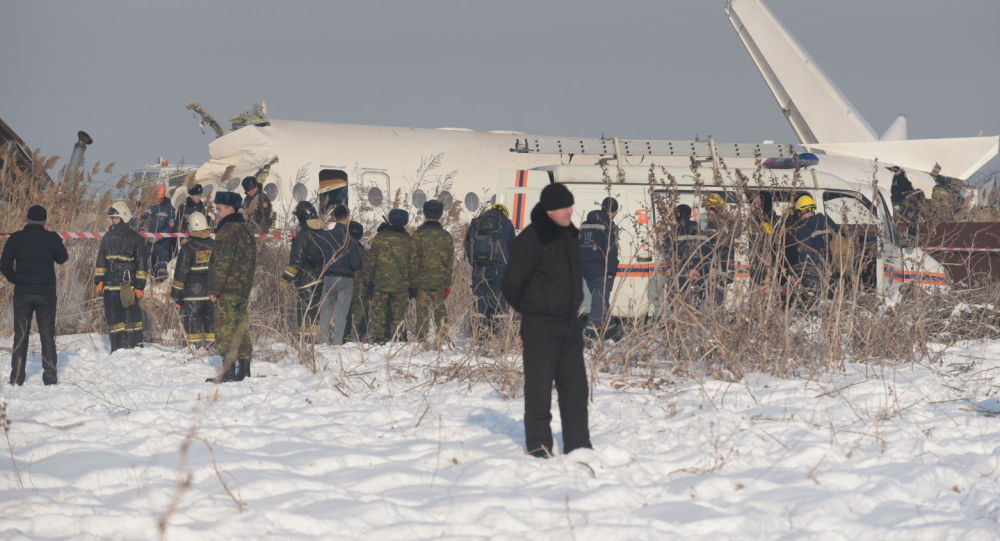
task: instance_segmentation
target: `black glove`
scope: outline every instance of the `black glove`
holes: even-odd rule
[[[417,296],[417,289],[415,288],[410,288],[409,291],[409,296],[411,299],[415,299]]]

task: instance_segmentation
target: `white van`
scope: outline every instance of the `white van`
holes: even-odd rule
[[[763,169],[756,179],[753,171],[744,172],[747,186],[742,188],[736,170],[716,172],[710,162],[693,170],[689,167],[566,165],[540,167],[533,170],[500,171],[497,201],[508,205],[515,229],[519,232],[529,225],[531,211],[545,185],[555,181],[566,184],[575,196],[574,223],[581,224],[588,212],[599,208],[600,201],[610,195],[618,200],[620,208],[615,221],[620,233],[619,267],[612,295],[612,316],[633,318],[655,313],[649,296],[650,282],[661,263],[655,232],[657,221],[667,219],[671,228],[675,222],[673,216],[659,216],[654,201],[654,194],[676,193],[676,204],[687,204],[693,208],[692,218],[704,227],[705,212],[695,194],[717,193],[734,203],[747,192],[767,191],[774,199],[774,210],[780,216],[789,210],[795,197],[807,192],[817,203],[818,210],[842,225],[875,227],[879,233],[877,256],[868,288],[889,296],[903,284],[912,283],[926,287],[945,287],[952,282],[944,266],[918,247],[905,245],[893,225],[886,194],[875,192],[870,184],[848,181],[813,168],[791,169]],[[750,279],[745,262],[737,254],[735,280],[728,291],[747,291]]]

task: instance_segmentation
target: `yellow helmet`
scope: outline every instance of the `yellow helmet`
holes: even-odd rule
[[[505,217],[509,218],[509,211],[508,207],[501,203],[497,203],[488,208],[491,210],[499,210],[503,215]]]
[[[814,200],[811,196],[807,195],[801,195],[796,201],[795,206],[795,210],[800,211],[816,211],[816,204]]]
[[[724,198],[720,195],[716,193],[710,193],[703,199],[702,206],[707,209],[713,209],[717,210],[721,209],[725,207],[725,202]]]

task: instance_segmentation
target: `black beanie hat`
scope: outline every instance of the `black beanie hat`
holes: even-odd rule
[[[426,218],[431,219],[439,219],[443,215],[444,205],[440,200],[432,199],[425,202],[423,206],[423,211]]]
[[[30,207],[27,213],[27,222],[33,224],[37,224],[44,225],[47,219],[47,212],[45,208],[36,204],[35,206]]]
[[[242,180],[241,185],[245,192],[255,188],[259,186],[256,178],[252,176],[248,176]]]
[[[571,192],[564,184],[558,183],[551,183],[542,190],[540,197],[540,202],[544,210],[549,211],[570,207],[574,205],[574,198]]]
[[[619,208],[619,203],[615,198],[611,197],[606,197],[601,204],[601,210],[607,213],[617,212]]]
[[[339,204],[333,209],[333,216],[335,220],[341,220],[345,218],[350,215],[349,209],[345,205]]]
[[[201,184],[195,184],[195,185],[191,187],[188,191],[188,195],[201,195],[203,192],[203,188]]]
[[[242,198],[238,193],[227,191],[215,192],[214,203],[218,205],[225,205],[233,207],[235,210],[239,210],[242,205]]]

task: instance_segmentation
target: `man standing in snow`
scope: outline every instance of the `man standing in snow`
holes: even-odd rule
[[[412,236],[414,249],[413,285],[416,290],[416,326],[415,339],[422,339],[429,336],[432,316],[439,336],[443,333],[446,317],[445,300],[450,295],[454,257],[454,244],[450,233],[443,228],[440,221],[445,207],[441,201],[433,199],[424,202],[423,209],[426,220]]]
[[[205,381],[218,383],[242,380],[249,376],[252,351],[249,329],[248,306],[256,263],[256,245],[242,214],[237,213],[243,200],[235,192],[216,192],[214,200],[219,221],[209,269],[208,291],[210,300],[216,303],[216,340],[218,351],[223,357],[223,369],[219,375]]]
[[[10,385],[23,385],[24,381],[32,314],[34,313],[41,342],[43,365],[43,384],[48,385],[57,384],[55,329],[57,299],[56,290],[56,280],[54,264],[63,264],[68,258],[67,250],[58,234],[44,230],[47,214],[46,208],[37,205],[30,208],[27,214],[27,225],[20,231],[12,234],[4,246],[0,260],[0,269],[5,277],[15,286],[13,298],[14,328],[14,339],[12,347]]]
[[[105,317],[109,330],[109,338],[112,353],[119,349],[140,347],[143,340],[143,315],[139,302],[143,297],[148,276],[147,271],[148,259],[147,242],[129,225],[133,217],[126,202],[119,201],[112,204],[107,213],[112,224],[101,240],[95,267],[95,292],[103,297]]]
[[[618,210],[618,201],[612,197],[607,197],[601,202],[601,209],[588,212],[587,219],[581,226],[579,253],[582,273],[592,298],[585,335],[593,339],[603,337],[606,329],[607,311],[610,305],[610,297],[618,267],[618,243],[616,227],[613,222]]]
[[[564,184],[551,183],[542,190],[539,203],[531,211],[531,224],[515,238],[510,247],[510,260],[502,281],[502,291],[509,305],[521,314],[521,333],[523,348],[525,411],[524,418],[526,447],[531,455],[544,458],[552,455],[553,443],[551,428],[551,397],[553,380],[556,386],[563,430],[563,452],[568,453],[578,448],[591,448],[588,421],[588,383],[584,364],[582,330],[577,314],[583,299],[577,228],[571,223],[574,197]]]

